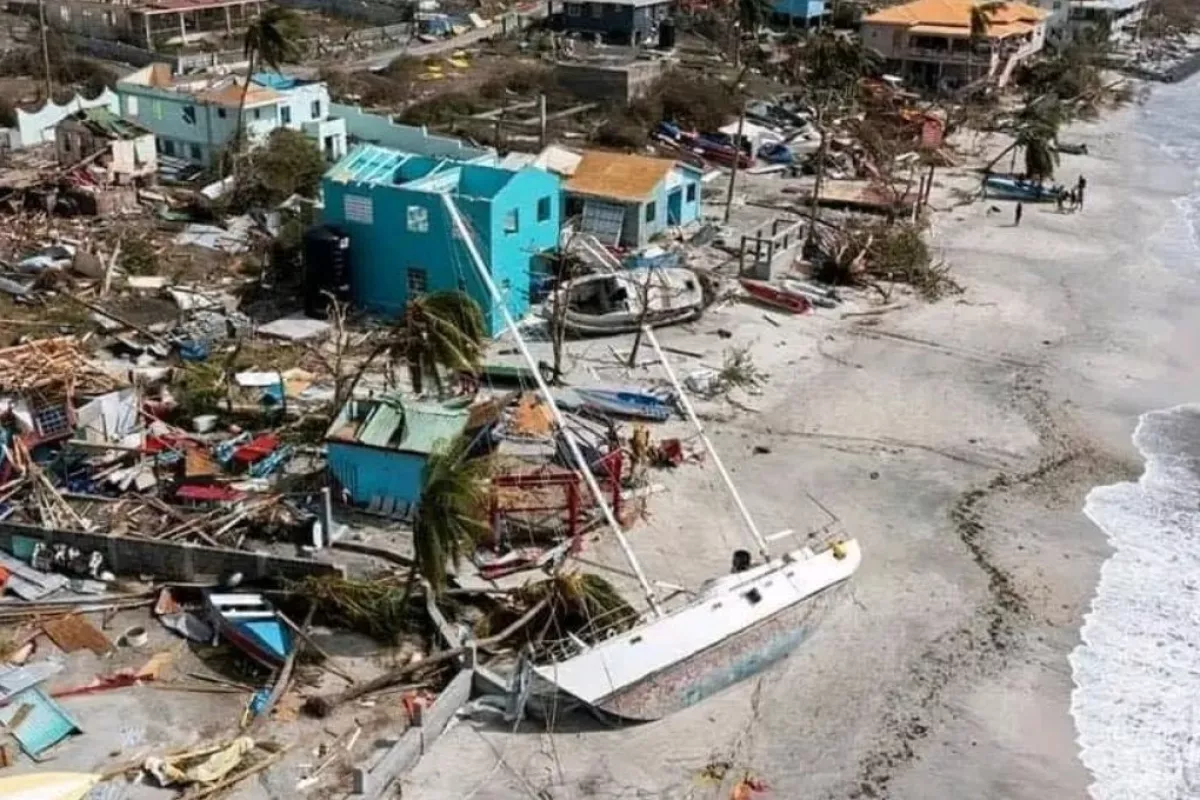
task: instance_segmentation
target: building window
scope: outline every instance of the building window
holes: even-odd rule
[[[346,221],[369,225],[373,224],[373,201],[371,197],[348,194],[343,197],[343,213]]]
[[[604,13],[609,14],[615,13],[616,9],[616,5],[613,3],[606,3],[604,6]]]
[[[581,15],[581,6],[577,3],[568,3],[566,6],[567,15],[570,17],[577,17]]]
[[[130,95],[125,97],[125,107],[127,116],[136,117],[138,114],[138,97]]]
[[[174,141],[169,139],[163,139],[161,142],[161,149],[164,155],[170,156],[174,156],[175,152]]]
[[[194,105],[186,105],[182,107],[182,117],[185,124],[191,125],[195,125],[196,121],[196,110]]]
[[[647,203],[645,213],[645,222],[651,222],[655,221],[656,215],[656,202],[651,202]]]
[[[597,3],[590,4],[591,16],[594,18],[601,18],[603,13],[603,8],[601,4]]]
[[[406,227],[408,232],[419,233],[427,233],[429,229],[429,223],[428,210],[425,206],[409,205],[406,211]]]
[[[217,114],[219,118],[224,119],[227,117],[227,110],[223,107],[217,108]]]
[[[193,161],[202,161],[202,155],[200,146],[196,144],[190,144],[190,156]]]
[[[513,209],[505,215],[503,223],[504,227],[503,229],[505,234],[516,234],[519,230],[519,214],[517,209]]]
[[[290,106],[280,106],[280,118],[282,124],[286,125],[291,123],[291,111]]]
[[[551,197],[546,197],[539,199],[537,206],[537,220],[539,223],[548,221],[551,216]]]
[[[695,183],[689,183],[686,187],[686,201],[690,203],[696,201],[696,189],[697,187]]]
[[[407,293],[410,298],[418,296],[426,293],[427,287],[427,274],[425,269],[409,268],[407,272]]]
[[[255,108],[253,111],[253,115],[255,120],[261,119],[261,109]]]
[[[155,119],[161,120],[164,119],[164,107],[162,102],[158,100],[154,100],[152,103],[152,113]]]
[[[312,102],[311,110],[312,112],[312,117],[314,120],[318,120],[322,118],[321,102],[318,100]]]

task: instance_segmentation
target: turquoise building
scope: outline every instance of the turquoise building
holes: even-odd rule
[[[140,123],[155,134],[158,153],[199,165],[209,165],[235,136],[238,124],[238,109],[245,97],[243,124],[249,140],[259,143],[276,128],[288,128],[302,132],[315,143],[330,161],[345,155],[347,147],[346,122],[332,115],[328,88],[322,82],[301,80],[272,73],[256,73],[248,82],[241,76],[173,75],[168,65],[159,63],[147,66],[120,79],[116,87],[121,115]]]
[[[431,454],[448,446],[467,430],[471,416],[467,408],[392,394],[372,399],[351,399],[340,411],[326,434],[327,461],[330,472],[346,499],[357,505],[366,506],[390,515],[406,516],[420,500],[425,466]]]
[[[323,222],[342,230],[350,239],[349,255],[352,297],[358,306],[388,315],[401,315],[410,297],[432,291],[463,290],[479,303],[493,336],[504,328],[502,315],[472,264],[468,250],[454,228],[443,198],[450,197],[469,226],[486,265],[514,318],[524,316],[529,309],[531,276],[541,254],[557,248],[561,221],[560,178],[535,167],[512,169],[498,167],[491,156],[465,161],[407,153],[372,145],[359,145],[325,174],[323,181]]]

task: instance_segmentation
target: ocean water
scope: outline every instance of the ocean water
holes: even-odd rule
[[[1107,535],[1114,552],[1103,566],[1093,603],[1082,629],[1082,644],[1069,656],[1076,688],[1071,701],[1083,762],[1093,776],[1090,794],[1096,800],[1200,800],[1200,395],[1197,403],[1150,411],[1140,417],[1133,439],[1146,464],[1138,482],[1099,487],[1090,492],[1083,511]],[[1194,172],[1193,192],[1175,200],[1176,211],[1151,244],[1154,255],[1172,269],[1200,270],[1200,98],[1196,94],[1199,77],[1179,85],[1160,88],[1141,111],[1145,136],[1173,162]]]

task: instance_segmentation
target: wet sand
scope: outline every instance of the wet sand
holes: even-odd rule
[[[1071,129],[1069,140],[1087,142],[1090,156],[1062,156],[1060,179],[1089,178],[1086,211],[1059,215],[1052,205],[1026,206],[1022,225],[1013,228],[1011,203],[987,201],[953,208],[952,189],[975,186],[978,177],[949,170],[939,176],[933,241],[965,291],[931,305],[915,301],[868,324],[828,311],[771,325],[746,305],[718,309],[695,331],[663,331],[663,342],[703,352],[713,365],[730,342],[751,345],[757,363],[772,375],[761,395],[744,398],[749,408],[713,407],[712,436],[764,530],[808,530],[824,520],[804,491],[819,499],[864,546],[864,565],[813,638],[762,675],[659,722],[625,730],[574,730],[568,719],[553,734],[531,722],[515,734],[494,722],[460,720],[404,782],[405,794],[429,800],[538,797],[724,798],[729,791],[698,779],[706,762],[722,761],[761,777],[777,798],[1003,798],[1013,800],[1084,797],[1090,778],[1079,762],[1069,701],[1072,684],[1068,659],[1109,547],[1080,509],[1092,486],[1136,477],[1142,465],[1129,439],[1140,413],[1196,399],[1200,373],[1194,354],[1200,336],[1200,281],[1156,262],[1147,245],[1173,214],[1172,198],[1192,189],[1190,172],[1134,134],[1143,109],[1132,107]],[[737,518],[711,467],[688,465],[653,478],[667,486],[631,537],[650,575],[691,585],[728,569],[730,551],[741,544]],[[589,549],[599,560],[615,558],[610,543]],[[604,346],[592,342],[582,354],[603,358]],[[711,334],[718,326],[734,333],[728,342]]]

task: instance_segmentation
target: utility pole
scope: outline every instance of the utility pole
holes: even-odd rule
[[[49,56],[48,51],[46,22],[44,0],[38,0],[39,24],[39,30],[43,64],[46,95],[47,100],[51,100],[53,96],[53,89]]]
[[[826,94],[825,102],[818,105],[816,125],[820,139],[817,153],[816,166],[816,174],[810,202],[809,217],[809,228],[807,233],[805,249],[810,249],[815,239],[815,234],[820,193],[822,188],[828,139],[824,124],[824,119],[827,105],[831,102],[832,92]]]
[[[538,98],[539,110],[539,147],[543,149],[547,146],[547,114],[546,97],[544,93],[540,93]]]
[[[724,223],[729,224],[732,203],[734,195],[736,179],[738,174],[741,154],[741,148],[747,103],[743,96],[734,145],[734,152],[732,170],[728,188],[724,214]]]

